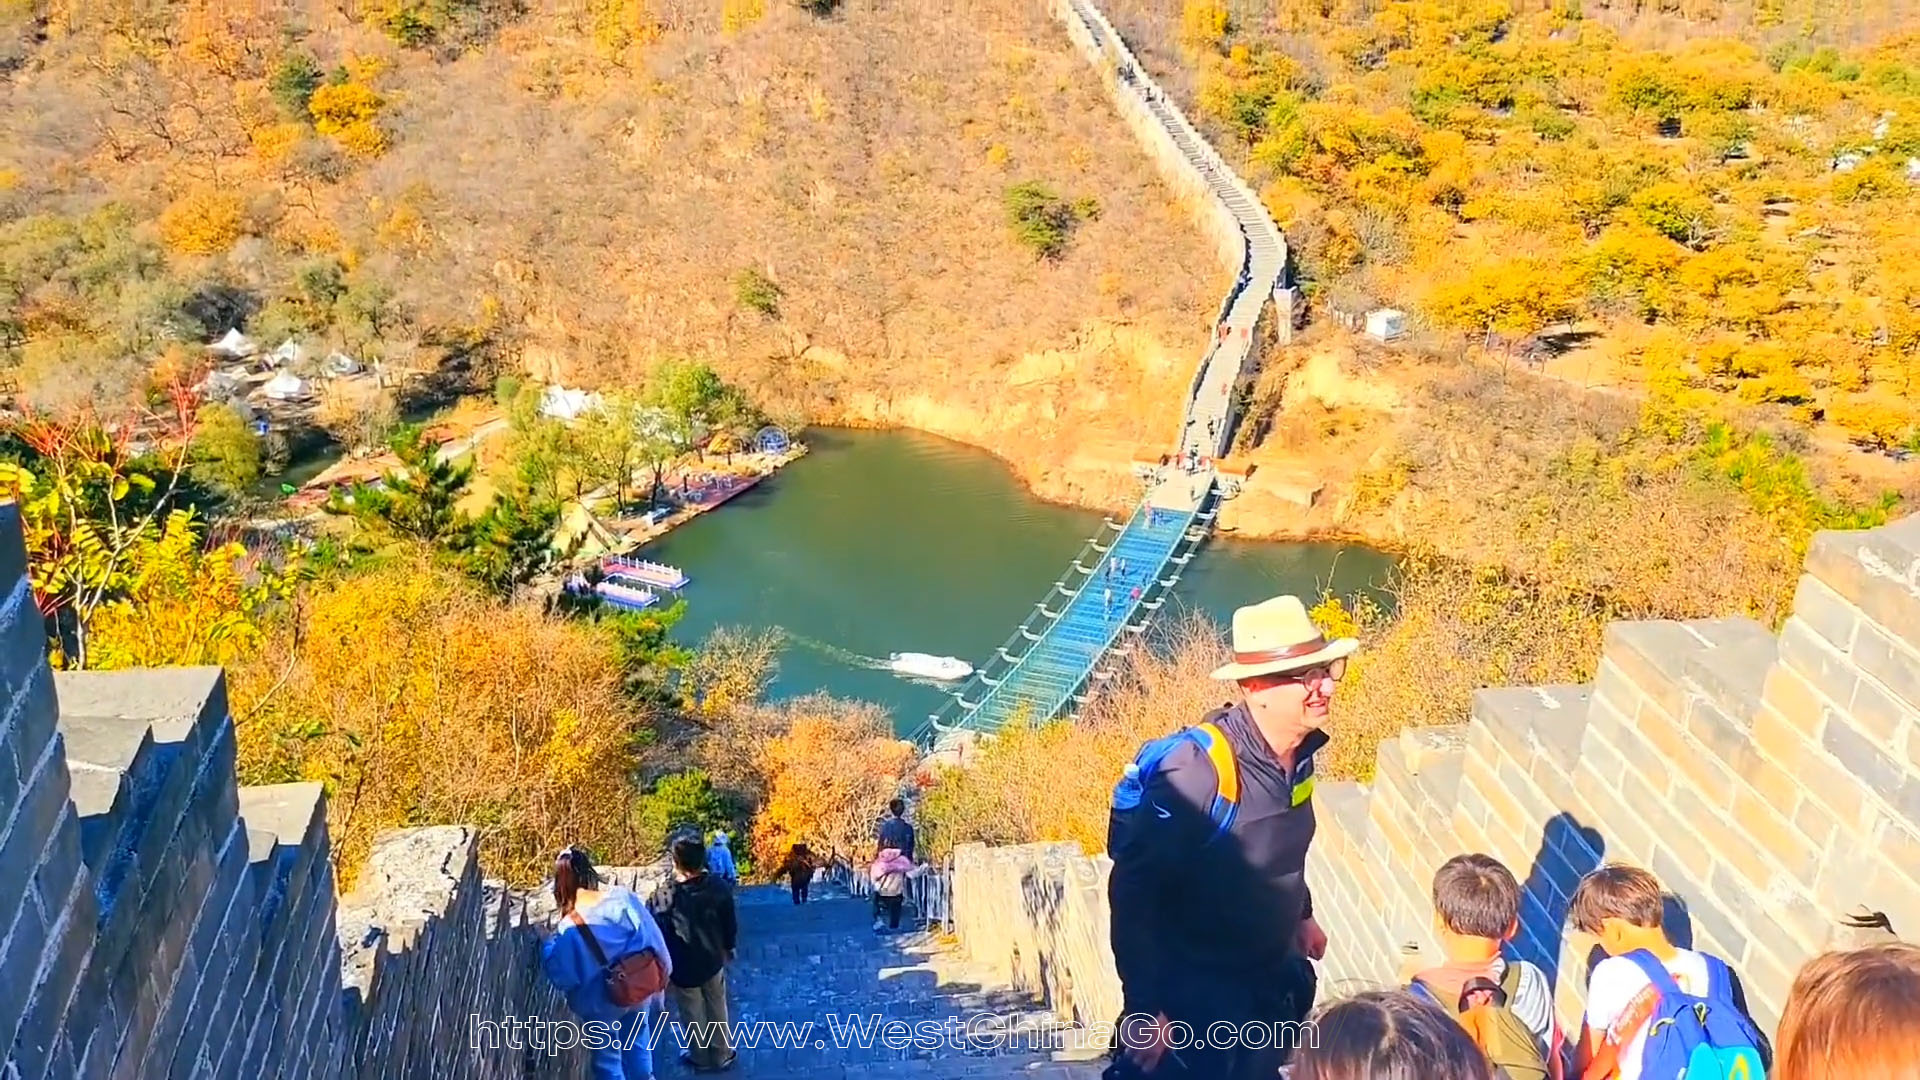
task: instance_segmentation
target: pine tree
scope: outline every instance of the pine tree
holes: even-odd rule
[[[394,435],[391,446],[402,466],[385,474],[377,485],[355,484],[347,497],[337,495],[327,507],[328,512],[349,515],[364,525],[399,536],[447,546],[461,547],[472,523],[456,506],[471,480],[472,464],[456,464],[450,459],[442,459],[438,446],[428,443],[420,426],[407,426]]]

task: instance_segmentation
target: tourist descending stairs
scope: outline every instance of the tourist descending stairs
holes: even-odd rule
[[[983,984],[983,973],[932,931],[874,932],[870,904],[832,883],[816,883],[808,903],[794,905],[785,886],[744,886],[736,893],[740,945],[727,974],[734,1031],[750,1033],[737,1047],[737,1064],[722,1076],[836,1080],[1031,1077],[1040,1080],[1092,1080],[1100,1075],[1101,1064],[1056,1062],[1046,1049],[1051,1016],[1032,994]],[[907,1044],[882,1028],[890,1021],[903,1021],[910,1036],[943,1023],[950,1029],[985,1014],[1019,1033],[963,1047],[958,1036],[948,1036],[937,1046]],[[656,1072],[663,1078],[697,1075],[681,1061],[670,1027],[656,1042]]]

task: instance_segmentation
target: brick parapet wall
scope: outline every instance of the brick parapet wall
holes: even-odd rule
[[[311,1080],[351,1077],[583,1077],[583,1052],[534,1053],[522,1046],[475,1046],[473,1019],[566,1018],[565,1008],[539,972],[538,951],[552,904],[480,879],[475,833],[465,828],[400,830],[378,838],[360,891],[337,901],[322,789],[317,783],[240,788],[235,779],[235,728],[218,668],[53,674],[45,661],[45,627],[29,593],[18,509],[0,507],[0,895],[0,1080],[267,1076]],[[658,866],[611,871],[615,882],[647,890],[661,878]]]
[[[1485,689],[1465,725],[1415,729],[1381,747],[1371,782],[1321,782],[1315,797],[1319,832],[1307,864],[1316,910],[1332,941],[1322,972],[1324,997],[1392,983],[1436,957],[1429,892],[1433,870],[1451,854],[1479,850],[1504,860],[1523,883],[1522,921],[1513,949],[1552,974],[1563,1024],[1577,1026],[1589,962],[1565,927],[1568,902],[1581,875],[1608,860],[1646,865],[1671,889],[1670,916],[1676,937],[1725,957],[1739,973],[1756,1016],[1770,1030],[1777,1022],[1793,974],[1810,956],[1851,938],[1841,921],[1857,907],[1886,913],[1896,933],[1920,939],[1920,516],[1870,531],[1820,533],[1814,540],[1792,613],[1777,636],[1747,619],[1633,622],[1609,626],[1593,685]],[[1119,1000],[1105,939],[1104,862],[1069,849],[1032,847],[960,850],[953,869],[954,929],[971,952],[1004,963],[1010,975],[1082,987],[1068,1015],[1107,1019]],[[1043,902],[1057,877],[1078,879],[1075,935],[1061,932],[1059,904]],[[1097,944],[1084,931],[1103,927]]]

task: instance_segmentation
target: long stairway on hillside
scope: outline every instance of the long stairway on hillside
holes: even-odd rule
[[[1012,722],[1040,723],[1074,711],[1112,670],[1102,666],[1132,648],[1208,532],[1224,492],[1211,462],[1231,446],[1235,391],[1254,348],[1256,327],[1286,268],[1285,239],[1262,204],[1153,81],[1099,9],[1088,0],[1057,0],[1056,11],[1076,43],[1100,69],[1121,111],[1134,117],[1145,141],[1172,147],[1178,161],[1155,157],[1181,189],[1200,190],[1232,219],[1231,227],[1219,223],[1224,244],[1238,230],[1238,271],[1193,381],[1170,460],[1149,476],[1147,493],[1125,523],[1108,520],[1107,531],[1093,538],[1016,631],[917,732],[916,741],[938,749],[972,735],[991,735]],[[1198,463],[1181,469],[1184,458]]]
[[[1100,1074],[1100,1064],[1056,1062],[1049,1047],[1051,1015],[1031,994],[999,988],[992,975],[966,960],[939,932],[911,929],[904,918],[901,932],[875,933],[869,903],[832,884],[815,883],[808,903],[794,906],[784,885],[744,887],[736,894],[741,935],[735,961],[728,969],[731,1022],[748,1037],[737,1047],[738,1063],[725,1076],[831,1080],[876,1080],[896,1077],[935,1080],[1021,1076],[1044,1080],[1092,1080]],[[655,1070],[663,1078],[699,1075],[678,1059],[674,1028],[668,1026],[656,1043]]]

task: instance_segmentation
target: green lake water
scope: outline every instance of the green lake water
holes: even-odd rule
[[[644,556],[679,567],[689,576],[687,615],[675,636],[695,642],[717,626],[779,628],[787,639],[771,694],[782,698],[820,691],[884,704],[901,731],[910,731],[945,699],[942,686],[903,679],[884,669],[887,654],[901,650],[955,656],[978,666],[1011,635],[1102,522],[1101,514],[1043,503],[1025,490],[1003,463],[986,452],[921,433],[814,429],[802,436],[812,452],[749,492],[673,531],[645,550]],[[1215,535],[1192,561],[1160,619],[1166,621],[1182,606],[1199,609],[1224,624],[1236,606],[1284,592],[1310,595],[1329,583],[1342,595],[1381,584],[1392,566],[1389,557],[1361,546],[1236,541]]]

